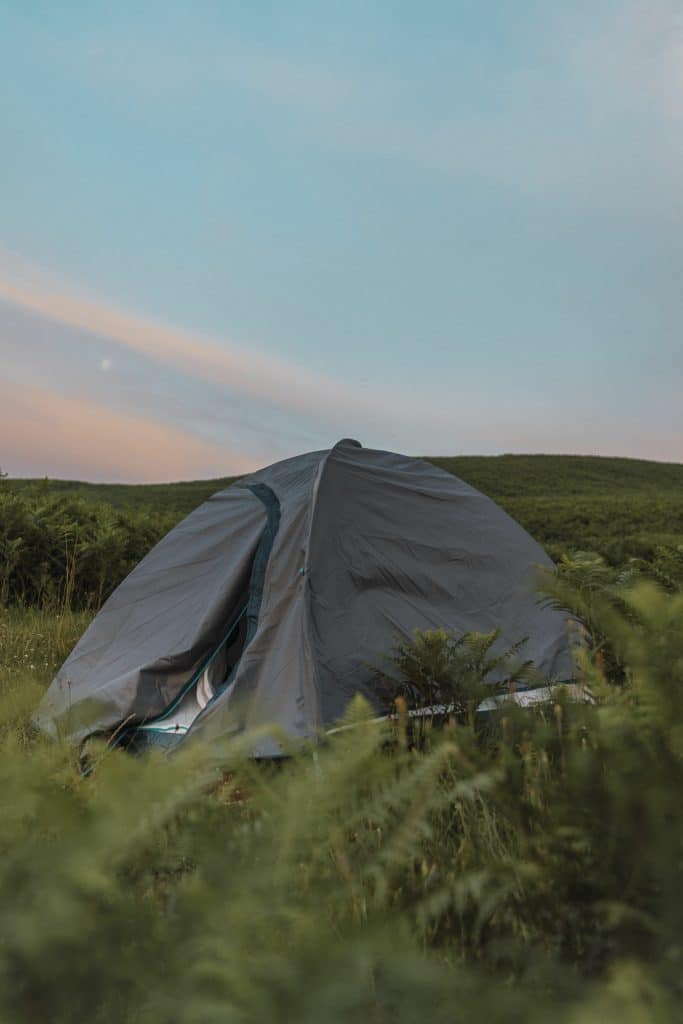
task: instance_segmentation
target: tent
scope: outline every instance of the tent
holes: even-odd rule
[[[312,737],[334,726],[358,692],[382,713],[375,672],[400,637],[410,637],[415,630],[444,627],[458,634],[499,629],[501,649],[526,636],[523,652],[551,679],[563,682],[575,676],[566,614],[537,599],[537,569],[553,565],[541,547],[494,502],[457,478],[423,460],[363,447],[345,438],[330,450],[309,453],[271,465],[213,495],[163,538],[106,601],[52,683],[35,717],[43,730],[79,741],[92,734],[117,735],[135,743],[178,744],[189,736],[226,737],[272,722],[294,739]],[[268,739],[253,752],[263,757],[278,754],[277,743]]]

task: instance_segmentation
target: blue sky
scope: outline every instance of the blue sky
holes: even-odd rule
[[[671,0],[541,2],[307,3],[27,3],[4,0],[0,18],[0,467],[13,474],[139,480],[188,478],[240,471],[351,435],[368,445],[429,454],[520,451],[589,452],[683,461],[683,345],[681,341],[683,255],[683,7]]]

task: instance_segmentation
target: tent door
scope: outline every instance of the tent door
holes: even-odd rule
[[[265,506],[267,515],[266,524],[253,558],[248,587],[239,611],[222,640],[165,712],[154,719],[130,728],[119,734],[119,742],[135,752],[151,745],[174,746],[181,740],[208,705],[232,683],[243,650],[256,631],[263,594],[266,570],[280,519],[280,504],[272,489],[262,484],[255,484],[248,487]]]

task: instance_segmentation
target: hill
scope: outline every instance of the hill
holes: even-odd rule
[[[227,477],[218,479],[156,484],[94,483],[46,478],[40,479],[7,479],[3,485],[9,490],[27,497],[62,495],[66,497],[83,498],[95,502],[103,502],[119,510],[136,510],[152,508],[160,512],[171,512],[185,515],[207,499],[210,495],[232,483],[238,477]]]
[[[556,497],[612,495],[642,495],[653,490],[683,499],[683,464],[657,462],[637,459],[566,455],[505,455],[497,456],[429,457],[429,461],[458,476],[495,499],[506,497]]]
[[[503,498],[640,495],[656,493],[683,499],[683,464],[594,456],[552,455],[505,455],[496,456],[426,456],[427,460],[464,480],[496,500]],[[212,494],[238,479],[235,475],[212,479],[156,484],[91,483],[80,481],[52,479],[8,479],[5,486],[13,490],[35,493],[66,493],[108,503],[117,508],[134,508],[152,506],[160,510],[190,511]]]
[[[595,456],[505,455],[481,456],[429,457],[431,462],[456,475],[494,499],[544,545],[553,558],[579,550],[600,552],[612,565],[620,565],[633,556],[651,560],[661,546],[676,549],[683,544],[683,464]],[[236,477],[146,485],[96,484],[77,481],[12,479],[3,481],[5,490],[33,497],[61,496],[105,504],[123,513],[152,511],[167,524],[177,521],[207,498],[238,478]]]

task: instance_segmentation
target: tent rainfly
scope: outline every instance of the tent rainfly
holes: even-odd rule
[[[191,736],[228,737],[261,725],[276,724],[293,740],[311,738],[336,725],[354,695],[360,693],[381,713],[375,673],[400,636],[408,639],[416,629],[445,628],[457,634],[500,629],[500,649],[527,637],[522,653],[552,680],[567,681],[575,676],[566,614],[538,601],[536,570],[553,564],[540,546],[494,502],[454,476],[422,460],[362,447],[348,438],[327,451],[309,453],[274,464],[219,491],[169,532],[124,580],[101,609],[53,681],[34,718],[43,730],[78,742],[93,734],[118,735],[134,746],[156,743],[171,747]],[[253,752],[259,757],[279,754],[275,740],[265,740]]]

